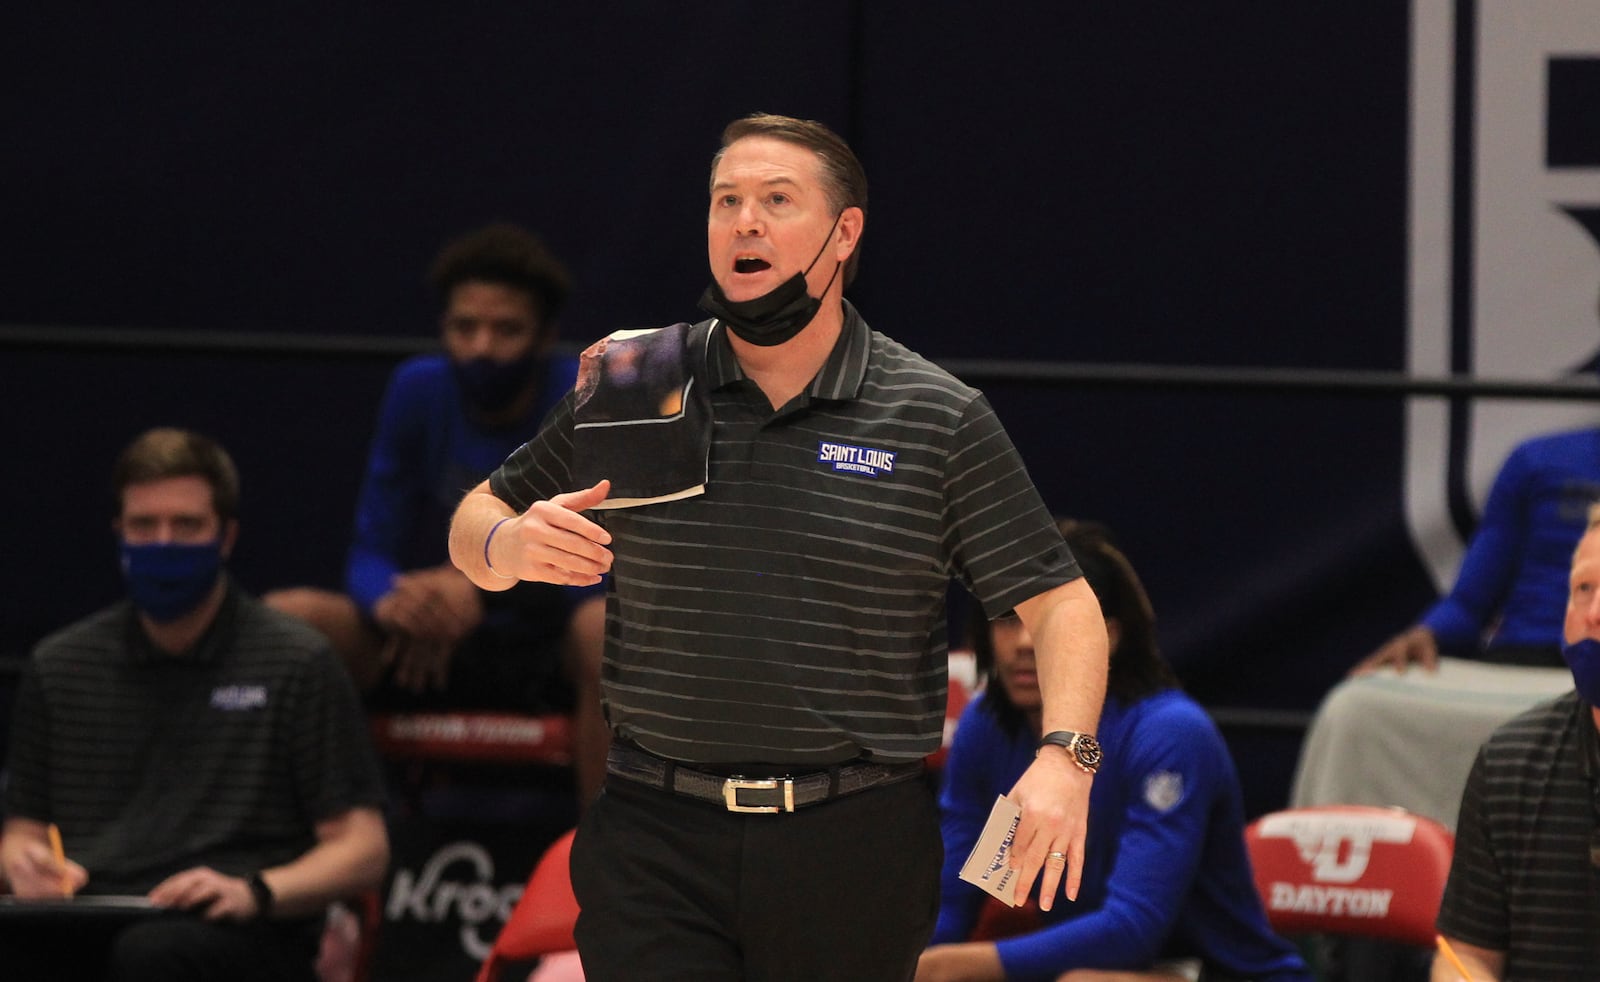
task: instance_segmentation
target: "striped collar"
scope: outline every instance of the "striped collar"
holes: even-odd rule
[[[812,399],[845,400],[859,397],[865,380],[871,331],[849,300],[843,300],[844,319],[839,338],[825,363],[807,388],[807,393]],[[706,337],[705,363],[706,377],[712,389],[720,388],[746,377],[731,347],[720,321],[712,319]]]

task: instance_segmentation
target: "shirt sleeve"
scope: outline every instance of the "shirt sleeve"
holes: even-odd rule
[[[365,726],[365,717],[351,680],[329,648],[312,649],[302,664],[289,749],[294,765],[293,777],[297,798],[311,822],[320,822],[357,806],[383,807],[385,796],[374,750]]]
[[[1452,862],[1436,924],[1440,933],[1476,946],[1498,951],[1508,949],[1510,916],[1504,876],[1496,857],[1491,825],[1487,813],[1487,751],[1486,747],[1480,749],[1468,778],[1459,813]]]
[[[570,391],[552,410],[533,439],[514,452],[489,478],[490,490],[518,512],[524,511],[534,503],[573,490],[571,466],[574,425],[573,409],[574,397]]]
[[[1213,726],[1193,712],[1156,712],[1138,721],[1127,741],[1121,796],[1126,803],[1117,831],[1117,851],[1102,906],[1032,933],[996,943],[1008,980],[1053,979],[1072,968],[1146,969],[1160,954],[1194,882],[1202,856],[1212,807],[1227,772],[1217,763],[1226,752]]]
[[[376,602],[391,591],[394,577],[401,572],[400,553],[405,535],[416,521],[425,492],[425,475],[419,474],[424,428],[415,417],[425,410],[407,365],[401,366],[391,378],[382,401],[358,496],[353,535],[346,566],[346,589],[360,610],[369,615]]]
[[[1468,546],[1452,589],[1426,612],[1420,622],[1429,628],[1441,645],[1462,648],[1478,648],[1483,633],[1501,609],[1515,579],[1518,554],[1529,535],[1530,462],[1526,448],[1519,445],[1505,461],[1492,486],[1482,518]]]
[[[945,481],[947,558],[953,571],[981,602],[988,617],[997,617],[1021,602],[1081,576],[1078,566],[1025,468],[1024,463],[987,400],[978,393],[966,409],[947,462]]]

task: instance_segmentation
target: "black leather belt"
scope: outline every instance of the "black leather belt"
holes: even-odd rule
[[[901,764],[851,763],[811,773],[776,776],[718,775],[663,759],[621,742],[613,744],[608,754],[608,772],[616,777],[670,792],[722,805],[730,812],[755,813],[793,812],[798,808],[865,790],[914,779],[924,772],[920,761]]]

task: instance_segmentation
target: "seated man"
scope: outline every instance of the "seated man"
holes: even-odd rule
[[[190,916],[144,917],[118,922],[116,930],[90,931],[94,921],[69,919],[64,933],[11,930],[0,942],[7,978],[19,964],[39,971],[18,978],[195,980],[206,979],[309,979],[328,904],[379,886],[389,857],[380,778],[350,682],[322,636],[241,592],[224,570],[238,534],[239,483],[233,463],[222,448],[202,435],[160,428],[141,435],[122,453],[113,472],[120,510],[116,522],[129,598],[41,641],[24,672],[13,719],[0,865],[18,898],[58,898],[75,893],[144,895],[157,907],[186,911]]]
[[[1040,697],[1029,633],[1013,616],[988,623],[974,610],[969,632],[987,688],[963,713],[947,762],[941,802],[945,848],[942,904],[933,941],[918,965],[917,982],[1041,979],[1183,979],[1179,964],[1198,960],[1205,978],[1309,982],[1311,976],[1294,947],[1271,931],[1254,884],[1244,842],[1243,794],[1222,738],[1204,711],[1177,688],[1177,681],[1156,648],[1153,610],[1133,569],[1100,527],[1063,522],[1064,536],[1104,610],[1111,649],[1107,696],[1098,734],[1105,755],[1091,792],[1084,872],[1078,900],[1059,902],[1032,930],[996,941],[968,941],[988,896],[957,877],[998,795],[1006,793],[1033,758],[1041,734]]]
[[[1581,534],[1588,505],[1600,498],[1600,429],[1588,429],[1535,437],[1514,448],[1496,477],[1478,527],[1472,537],[1450,593],[1431,607],[1417,624],[1400,633],[1356,665],[1351,674],[1362,674],[1386,667],[1403,669],[1414,663],[1432,671],[1441,653],[1509,664],[1559,666],[1556,644],[1565,603],[1567,565],[1571,551]]]
[[[307,620],[328,635],[374,709],[486,709],[532,712],[573,704],[575,752],[581,801],[589,801],[602,780],[609,733],[600,711],[599,678],[604,618],[603,594],[529,582],[499,594],[479,590],[447,560],[449,518],[463,495],[534,434],[545,413],[574,385],[578,359],[555,355],[556,321],[570,289],[566,270],[536,237],[515,226],[495,224],[448,243],[436,260],[429,279],[445,304],[440,327],[445,353],[414,356],[395,369],[382,404],[361,487],[342,593],[305,588],[277,591],[265,597],[268,604]]]
[[[1575,690],[1536,706],[1501,726],[1481,748],[1462,796],[1454,858],[1437,924],[1473,980],[1534,979],[1546,982],[1595,978],[1600,930],[1600,897],[1594,889],[1600,866],[1595,789],[1600,786],[1600,644],[1600,508],[1593,508],[1571,561],[1562,653],[1575,681]],[[1432,968],[1434,982],[1457,982],[1462,975],[1442,953]]]

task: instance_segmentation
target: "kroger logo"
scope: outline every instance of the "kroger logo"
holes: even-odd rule
[[[395,873],[386,907],[386,920],[397,922],[408,919],[421,923],[438,923],[454,916],[461,922],[460,937],[463,952],[479,962],[487,957],[500,925],[506,921],[524,889],[521,883],[495,887],[493,862],[487,851],[479,843],[459,841],[444,846],[432,855],[418,873],[402,867]],[[480,929],[491,919],[496,922],[487,933]]]

